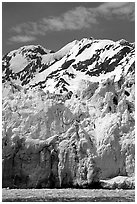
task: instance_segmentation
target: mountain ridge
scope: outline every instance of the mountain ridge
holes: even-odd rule
[[[119,75],[117,72],[122,72],[122,68],[120,67],[125,67],[124,71],[126,72],[129,69],[130,65],[134,63],[134,47],[133,43],[130,43],[123,39],[115,42],[111,40],[97,40],[93,38],[90,39],[84,38],[79,41],[75,40],[65,46],[58,51],[54,53],[51,51],[41,47],[37,46],[24,46],[13,52],[8,53],[3,59],[3,83],[7,80],[14,82],[23,87],[23,86],[30,87],[28,86],[34,87],[39,85],[43,90],[49,90],[51,93],[59,89],[58,92],[73,91],[73,87],[79,80],[79,78],[85,78],[91,81],[98,80],[98,79],[102,77],[104,72],[104,78],[108,76],[109,78],[109,71],[111,74],[114,70],[113,76],[114,74],[118,79]],[[9,74],[5,74],[4,71],[5,69]],[[59,79],[60,82],[56,83]],[[49,85],[52,84],[52,87]],[[115,68],[119,66],[117,69]]]

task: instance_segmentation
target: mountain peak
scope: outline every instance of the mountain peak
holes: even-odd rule
[[[24,46],[23,46],[16,50],[14,50],[8,53],[8,56],[13,56],[11,55],[15,56],[17,54],[24,54],[29,52],[40,53],[41,55],[46,54],[53,52],[53,51],[46,49],[40,45],[26,45]]]

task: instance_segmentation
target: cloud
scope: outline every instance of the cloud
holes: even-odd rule
[[[62,15],[58,17],[53,16],[49,18],[44,18],[37,22],[33,22],[23,23],[12,28],[12,31],[19,34],[30,35],[36,36],[39,35],[46,35],[44,34],[48,31],[53,31],[72,30],[81,30],[79,29],[90,27],[91,24],[97,24],[97,21],[94,15],[94,14],[91,13],[91,11],[84,7],[77,7],[76,9],[70,10]]]
[[[56,31],[67,30],[79,30],[83,28],[89,27],[91,23],[92,24],[96,24],[97,23],[96,18],[95,19],[91,12],[87,9],[83,7],[78,7],[73,10],[71,10],[63,14],[62,16],[58,17],[44,18],[42,19],[41,26],[42,26],[46,29],[44,30],[52,30]]]
[[[18,25],[12,29],[13,32],[19,35],[11,37],[10,41],[15,42],[23,42],[34,41],[38,35],[45,35],[47,32],[52,31],[74,30],[80,30],[85,28],[89,28],[92,26],[99,25],[100,19],[101,18],[108,20],[110,20],[114,18],[120,19],[124,19],[130,21],[134,21],[135,11],[135,3],[133,2],[106,2],[108,3],[103,3],[97,7],[93,8],[93,7],[89,8],[83,7],[77,7],[64,13],[59,16],[52,16],[47,18],[43,18],[36,22],[29,22]]]
[[[134,2],[130,3],[131,2],[109,2],[107,3],[102,4],[97,8],[96,9],[96,13],[97,11],[98,15],[104,16],[104,18],[108,18],[109,17],[110,19],[115,17],[121,19],[126,19],[130,21],[133,21],[134,20],[135,10],[135,6]]]
[[[15,35],[17,36],[13,36],[8,40],[11,42],[15,42],[20,43],[24,42],[22,43],[33,41],[37,40],[36,39],[34,36],[30,36],[24,35],[25,36],[21,35]]]

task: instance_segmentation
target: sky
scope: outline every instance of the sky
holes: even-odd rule
[[[110,39],[116,41],[116,40],[125,39],[130,42],[135,42],[135,2],[2,2],[2,54],[5,54],[10,51],[17,49],[22,46],[27,45],[37,45],[39,44],[48,49],[56,51],[68,43],[74,40],[79,40],[86,37],[86,38],[93,37],[97,39]]]

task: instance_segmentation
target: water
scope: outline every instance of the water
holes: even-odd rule
[[[3,189],[2,192],[2,201],[5,202],[135,202],[135,190],[112,190],[94,189],[96,190],[90,189]]]

